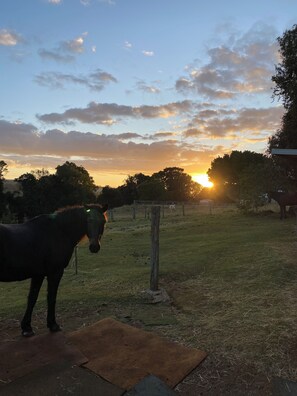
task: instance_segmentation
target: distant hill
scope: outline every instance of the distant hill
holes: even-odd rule
[[[21,185],[15,181],[13,180],[8,180],[4,179],[4,192],[9,192],[13,193],[17,192],[17,193],[21,194]]]

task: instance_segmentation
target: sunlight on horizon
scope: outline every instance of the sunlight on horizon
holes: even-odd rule
[[[192,177],[193,180],[198,183],[204,187],[211,188],[213,187],[213,184],[209,179],[207,174],[193,174]]]

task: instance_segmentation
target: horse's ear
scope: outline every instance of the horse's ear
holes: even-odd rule
[[[105,213],[108,209],[108,204],[106,204],[102,206],[102,212]]]

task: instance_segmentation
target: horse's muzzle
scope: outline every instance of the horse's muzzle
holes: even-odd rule
[[[91,253],[98,253],[100,249],[100,243],[96,242],[98,243],[92,243],[89,245],[89,249]]]

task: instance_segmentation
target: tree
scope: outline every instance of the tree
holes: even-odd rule
[[[35,216],[41,213],[39,195],[37,192],[37,185],[38,181],[34,175],[30,173],[25,173],[15,180],[21,185],[23,194],[21,198],[21,202],[19,204],[18,209],[26,216],[30,218]]]
[[[4,178],[5,173],[8,171],[8,168],[6,163],[4,162],[6,161],[0,160],[0,180],[3,180]]]
[[[96,201],[95,200],[95,193],[96,187],[93,179],[89,174],[86,169],[81,166],[77,166],[76,164],[72,162],[67,161],[62,165],[56,167],[57,188],[58,188],[60,196],[59,197],[59,206],[73,205],[78,204],[82,204]]]
[[[61,196],[60,189],[60,184],[58,179],[56,175],[51,175],[47,173],[43,174],[43,177],[39,172],[36,176],[40,178],[38,179],[37,177],[36,193],[38,197],[41,213],[50,213],[54,211],[64,205],[61,205],[60,196]]]
[[[63,165],[57,166],[55,174],[51,175],[43,169],[21,175],[16,181],[20,183],[22,187],[23,196],[19,198],[15,207],[18,211],[17,215],[22,217],[22,213],[31,218],[42,213],[50,213],[61,207],[72,205],[84,204],[96,201],[95,193],[96,187],[92,178],[84,168],[67,161]]]
[[[8,169],[7,170],[7,165],[4,160],[0,160],[0,218],[2,217],[5,211],[6,203],[6,197],[4,193],[4,176]]]
[[[118,188],[113,188],[109,186],[104,186],[98,198],[98,202],[102,204],[108,203],[109,209],[113,209],[113,208],[122,206],[123,204],[123,198],[121,192]]]
[[[138,193],[138,186],[142,183],[150,179],[150,176],[147,176],[142,173],[138,173],[132,176],[130,174],[126,179],[124,184],[123,185],[119,187],[123,200],[123,204],[127,204],[129,205],[139,198]]]
[[[217,195],[233,200],[237,200],[239,196],[238,182],[240,177],[245,169],[252,164],[263,164],[266,157],[262,154],[249,151],[232,151],[231,154],[226,154],[222,157],[218,157],[211,162],[211,167],[209,168],[207,173],[210,179],[214,184],[215,188],[214,189]]]
[[[177,167],[168,167],[163,170],[153,174],[151,178],[160,180],[163,184],[166,192],[165,199],[169,201],[185,201],[191,199],[194,192],[196,193],[197,188],[196,183],[192,179],[190,175],[184,173],[184,169]]]
[[[218,157],[212,161],[211,166],[207,172],[210,179],[214,184],[215,186],[213,193],[223,198],[235,201],[240,199],[240,181],[243,176],[249,173],[249,170],[261,169],[261,167],[266,167],[268,163],[270,168],[278,175],[279,171],[272,160],[266,156],[262,154],[249,151],[232,151],[231,154],[226,154],[222,157]],[[250,179],[250,183],[253,183],[253,179]],[[277,178],[279,184],[280,183],[279,178]],[[256,178],[254,183],[256,185]]]
[[[38,169],[36,170],[31,172],[35,177],[38,180],[45,176],[49,176],[50,175],[48,170],[47,170],[43,168],[42,169]]]
[[[241,173],[238,182],[239,198],[240,208],[246,211],[251,210],[256,210],[267,202],[267,193],[278,189],[283,186],[283,179],[280,171],[275,166],[271,158],[265,157],[263,163],[252,163],[245,167]]]
[[[142,183],[138,186],[138,196],[140,200],[159,201],[160,201],[164,200],[166,193],[165,189],[164,184],[161,180],[150,178],[150,179]]]
[[[297,146],[297,25],[293,25],[292,29],[285,31],[283,35],[277,39],[279,44],[280,62],[275,69],[275,74],[272,78],[272,81],[276,84],[272,95],[282,100],[285,111],[282,120],[280,129],[275,134],[269,138],[268,145],[268,152],[271,152],[272,148],[288,148],[295,149]],[[297,163],[296,159],[292,160],[284,160],[276,157],[275,162],[284,169],[288,178],[296,185],[297,177]]]
[[[295,24],[291,29],[284,32],[282,37],[277,38],[279,45],[279,50],[281,61],[276,67],[275,70],[276,74],[272,76],[272,80],[276,85],[273,92],[274,96],[282,99],[284,107],[287,110],[293,106],[297,104],[297,25]]]

